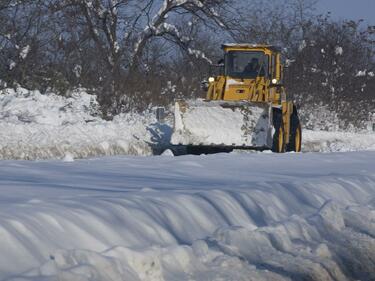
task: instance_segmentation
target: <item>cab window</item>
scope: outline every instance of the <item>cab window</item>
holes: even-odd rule
[[[262,52],[258,51],[231,51],[226,54],[225,73],[228,76],[235,78],[249,78],[264,77],[268,75],[269,71],[269,57]]]

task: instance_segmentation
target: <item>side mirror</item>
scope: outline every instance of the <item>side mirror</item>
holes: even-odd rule
[[[209,74],[215,76],[219,76],[224,75],[224,59],[222,59],[218,61],[218,64],[214,64],[210,65]]]
[[[209,86],[209,82],[207,80],[203,80],[201,83],[201,90],[206,91],[204,92],[208,91]]]

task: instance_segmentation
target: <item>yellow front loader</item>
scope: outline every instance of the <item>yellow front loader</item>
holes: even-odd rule
[[[283,67],[281,61],[281,53],[279,48],[267,45],[237,44],[223,44],[224,56],[221,65],[221,72],[218,76],[209,78],[206,87],[207,92],[206,99],[190,101],[176,101],[175,106],[174,129],[171,140],[172,144],[185,146],[191,151],[203,151],[213,149],[257,149],[261,150],[270,149],[274,152],[301,151],[302,137],[301,127],[296,107],[288,98],[283,82]]]

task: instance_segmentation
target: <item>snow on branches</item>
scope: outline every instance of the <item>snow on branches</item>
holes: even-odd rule
[[[191,45],[192,39],[183,32],[182,28],[177,25],[179,17],[195,17],[205,22],[210,22],[225,28],[217,8],[228,0],[142,0],[138,1],[132,0],[71,0],[55,1],[60,10],[76,7],[84,21],[89,35],[99,51],[107,66],[111,70],[122,68],[129,69],[138,65],[139,61],[143,54],[148,43],[155,37],[165,38],[179,46],[189,54],[195,57],[211,62],[201,50],[195,50]]]
[[[172,37],[176,42],[178,44],[184,47],[188,52],[188,53],[200,58],[204,59],[210,63],[212,62],[200,51],[191,49],[188,46],[191,39],[182,35],[176,25],[167,22],[168,15],[180,11],[187,12],[200,17],[205,17],[209,20],[212,20],[220,26],[225,27],[224,23],[222,22],[219,14],[215,10],[215,6],[225,1],[183,0],[164,0],[158,12],[148,21],[147,25],[141,33],[134,46],[134,49],[132,57],[132,64],[136,61],[142,53],[147,41],[153,37],[168,36]]]

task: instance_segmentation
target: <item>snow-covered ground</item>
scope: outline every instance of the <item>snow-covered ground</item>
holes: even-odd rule
[[[375,151],[375,132],[364,132],[360,133],[348,132],[333,132],[321,131],[303,130],[303,152],[339,152],[360,151],[364,151],[368,150]]]
[[[304,130],[303,154],[244,153],[238,151],[228,154],[175,157],[169,150],[161,156],[152,156],[157,149],[169,142],[172,129],[170,120],[165,124],[158,124],[152,113],[119,115],[109,122],[102,119],[96,98],[81,89],[63,97],[52,94],[42,95],[38,92],[20,88],[0,91],[0,160],[0,224],[0,280],[69,281],[89,281],[234,280],[375,280],[375,136],[374,132],[360,133],[330,132]],[[140,155],[144,157],[112,155]]]
[[[0,161],[0,280],[92,280],[131,280],[320,280],[375,280],[375,152],[331,153],[277,154],[267,153],[245,154],[238,153],[197,156],[109,157],[97,159],[77,160],[73,162],[55,161]]]
[[[158,142],[162,135],[169,132],[166,127],[161,134],[162,126],[156,124],[156,118],[151,114],[129,114],[117,116],[111,121],[106,121],[101,118],[99,107],[95,96],[87,94],[84,90],[78,90],[70,94],[68,98],[59,96],[52,93],[43,96],[39,91],[29,91],[20,87],[16,90],[8,89],[0,91],[0,159],[25,159],[29,160],[44,159],[61,159],[65,157],[82,158],[86,157],[123,154],[130,155],[152,155],[153,151],[152,144]]]
[[[116,117],[111,121],[105,121],[100,116],[100,112],[96,97],[88,94],[82,89],[69,94],[69,97],[62,97],[51,93],[44,96],[37,91],[29,91],[24,88],[0,90],[0,159],[24,159],[28,160],[76,158],[117,155],[151,155],[159,148],[170,142],[172,127],[171,119],[167,119],[167,124],[158,124],[153,113],[135,114],[124,114]],[[375,150],[375,132],[359,133],[329,132],[303,130],[303,152],[317,151],[324,152]],[[234,127],[230,119],[227,124],[221,124],[222,128],[228,129]],[[205,118],[209,121],[210,115],[199,117],[198,123]],[[223,137],[223,132],[217,131],[218,136]],[[220,119],[222,123],[226,119]],[[211,133],[216,131],[211,129]]]

